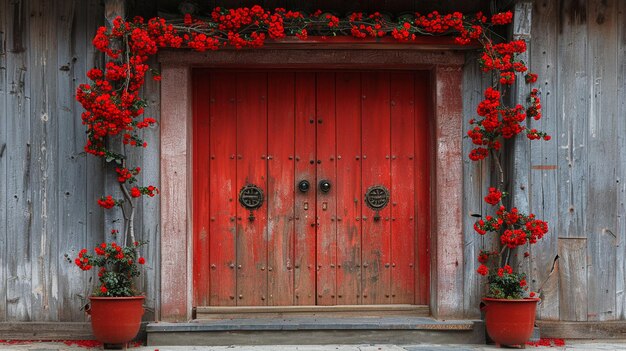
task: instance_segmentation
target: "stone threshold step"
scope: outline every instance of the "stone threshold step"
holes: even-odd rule
[[[428,317],[391,317],[369,318],[262,318],[207,320],[196,320],[186,323],[151,323],[147,325],[148,346],[170,346],[174,345],[187,346],[278,345],[375,344],[384,344],[395,343],[406,344],[429,343],[471,344],[484,343],[485,337],[483,322],[475,320],[438,320]]]
[[[187,323],[170,323],[160,322],[147,324],[147,333],[172,332],[199,332],[222,331],[285,331],[292,330],[296,331],[313,330],[442,330],[472,331],[478,323],[482,325],[482,321],[470,320],[438,320],[427,317],[381,317],[379,318],[264,318],[209,320],[197,320]]]

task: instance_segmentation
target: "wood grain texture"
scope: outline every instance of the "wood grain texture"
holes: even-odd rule
[[[617,254],[616,277],[616,318],[622,320],[626,319],[626,215],[626,176],[626,126],[622,122],[622,127],[618,131],[618,143],[617,148],[619,156],[618,164],[619,166],[618,178],[616,181],[618,191],[617,216],[618,221],[617,226],[617,233],[619,240],[619,244]],[[618,28],[621,28],[617,39],[618,51],[618,82],[622,82],[626,81],[626,2],[619,2],[618,7]],[[617,106],[618,110],[617,117],[626,115],[626,84],[618,84],[618,101]]]
[[[484,282],[476,272],[479,264],[477,258],[481,249],[489,250],[498,243],[493,243],[493,238],[479,235],[472,227],[477,218],[471,216],[477,214],[488,215],[488,206],[484,206],[483,196],[487,193],[490,180],[490,171],[486,161],[471,161],[468,156],[471,150],[475,147],[469,138],[463,138],[463,187],[464,191],[463,198],[463,229],[465,246],[464,247],[464,291],[469,292],[464,300],[464,311],[466,317],[477,318],[481,315],[479,308],[483,291]],[[468,128],[470,119],[475,117],[476,113],[475,108],[484,98],[484,92],[490,83],[490,78],[481,71],[478,62],[478,56],[474,53],[467,53],[466,62],[463,69],[463,85],[464,89],[463,100],[464,130]]]
[[[587,149],[588,157],[587,162],[588,182],[587,211],[588,219],[585,224],[584,231],[592,240],[588,241],[588,249],[591,256],[588,274],[589,299],[588,319],[602,321],[615,319],[616,303],[615,289],[616,285],[617,241],[616,233],[617,219],[615,210],[607,211],[607,204],[617,204],[616,178],[617,166],[619,159],[614,147],[617,143],[617,132],[618,120],[623,125],[623,117],[618,119],[616,106],[618,81],[617,80],[617,48],[613,39],[618,37],[617,18],[617,1],[602,1],[588,5],[588,29],[590,33],[588,51],[589,92],[590,94],[587,137]]]
[[[294,281],[295,305],[315,305],[316,299],[315,291],[316,287],[316,215],[314,210],[316,206],[316,192],[311,190],[305,192],[296,191],[294,212],[295,214]],[[316,153],[316,127],[315,123],[316,111],[316,90],[315,85],[316,77],[314,73],[306,72],[300,72],[296,74],[295,89],[295,137],[298,141],[295,145],[295,175],[294,188],[302,180],[308,180],[311,187],[316,187],[316,167],[315,163]]]
[[[31,176],[33,165],[33,156],[31,130],[30,81],[28,56],[25,51],[29,45],[27,23],[29,4],[25,1],[12,2],[7,12],[7,27],[12,29],[8,46],[14,50],[7,55],[7,77],[10,88],[7,106],[7,116],[18,116],[10,119],[7,128],[10,132],[7,138],[5,156],[10,166],[7,171],[7,204],[6,233],[14,233],[6,237],[7,250],[6,265],[6,308],[9,321],[30,321],[32,312],[31,304],[32,259],[30,247],[33,231],[33,195],[34,191]]]
[[[7,207],[8,181],[8,170],[9,164],[7,159],[6,152],[9,130],[8,132],[9,119],[7,107],[10,97],[8,89],[7,58],[6,44],[8,36],[8,30],[7,26],[9,18],[7,16],[7,1],[0,1],[0,7],[3,11],[0,15],[0,229],[0,322],[5,321],[7,317],[6,312],[6,289],[7,285],[6,281],[7,273],[6,269],[7,265],[7,227],[6,229],[8,205]]]
[[[391,285],[390,290],[392,303],[415,303],[416,297],[415,284],[416,276],[415,272],[416,252],[416,222],[415,218],[416,192],[415,187],[419,186],[428,189],[429,185],[421,183],[416,186],[416,167],[428,169],[422,163],[416,166],[415,152],[427,153],[428,148],[420,148],[416,151],[416,114],[415,91],[416,85],[423,85],[427,83],[423,80],[419,80],[414,72],[399,72],[390,74],[390,147],[388,155],[391,160],[390,175],[391,173],[390,206],[391,227],[390,236]],[[418,103],[419,108],[425,107]]]
[[[558,208],[557,221],[549,222],[552,226],[550,236],[569,237],[585,236],[584,225],[587,219],[586,213],[587,181],[588,177],[586,168],[587,158],[587,123],[589,96],[588,87],[587,57],[579,53],[585,52],[588,45],[587,26],[577,20],[572,21],[579,9],[574,1],[564,2],[563,15],[568,20],[563,19],[558,29],[552,22],[547,29],[551,36],[543,37],[543,28],[538,28],[538,33],[545,42],[533,42],[533,59],[546,61],[537,73],[546,76],[546,80],[539,86],[548,86],[550,93],[562,91],[562,94],[543,94],[544,116],[554,115],[558,132],[551,143],[558,145],[557,151],[558,201],[549,206]],[[586,311],[584,316],[579,316],[576,311],[587,310],[587,301],[583,306],[567,303],[559,303],[563,297],[567,297],[574,292],[580,292],[581,286],[571,285],[569,281],[560,280],[558,292],[560,296],[558,301],[554,301],[555,294],[548,295],[553,298],[547,301],[552,311],[550,319],[579,320],[587,320]],[[551,4],[549,12],[541,15],[543,19],[558,13],[558,9]],[[561,262],[560,269],[566,270],[568,274],[575,262]],[[556,78],[552,66],[558,62],[558,69]],[[545,27],[549,25],[540,21],[536,25]],[[558,316],[553,312],[558,305],[560,312]],[[584,287],[587,288],[587,280],[585,276]],[[554,37],[560,34],[555,44]],[[545,46],[557,44],[556,51],[554,46]],[[544,259],[539,263],[547,263]]]
[[[295,142],[295,76],[293,72],[277,73],[271,72],[268,76],[268,147],[267,151],[268,163],[268,184],[267,188],[268,218],[268,305],[294,305],[294,277],[293,273],[294,259],[294,232],[295,162],[294,158]]]
[[[414,214],[416,223],[415,255],[417,260],[415,264],[416,285],[415,292],[415,304],[428,304],[430,300],[431,279],[433,268],[431,261],[431,232],[433,216],[432,203],[433,192],[432,172],[435,162],[433,158],[434,142],[432,132],[434,127],[433,116],[434,111],[433,100],[433,89],[432,72],[426,71],[417,71],[415,75],[414,103],[415,107],[415,145],[414,149],[415,161],[415,210]]]
[[[317,265],[317,300],[316,305],[335,305],[337,301],[337,226],[335,221],[337,208],[337,187],[336,162],[329,160],[336,155],[336,95],[335,74],[332,72],[316,73],[316,117],[314,122],[317,126],[316,149],[317,180],[311,185],[317,196],[316,205],[316,211],[317,243],[316,247]],[[328,192],[321,191],[321,181],[328,181],[331,187]]]
[[[362,193],[366,193],[371,186],[383,186],[387,189],[391,189],[391,162],[389,158],[391,129],[390,90],[390,80],[388,72],[372,72],[366,75],[362,75],[362,126],[361,130],[362,136]],[[391,208],[388,206],[378,211],[363,206],[362,227],[362,295],[364,304],[391,304],[390,290],[391,286],[391,269],[390,265],[391,257],[391,221]]]
[[[537,321],[542,337],[549,338],[580,339],[624,339],[626,336],[626,322],[622,321],[586,322],[547,321]]]
[[[162,227],[161,240],[161,274],[165,278],[161,286],[161,319],[165,321],[177,321],[188,320],[191,316],[191,302],[188,295],[189,281],[190,277],[187,272],[188,252],[188,207],[187,202],[188,192],[191,187],[189,180],[190,176],[187,172],[187,158],[192,156],[188,147],[188,125],[191,114],[190,70],[185,67],[179,67],[163,65],[162,70],[163,83],[161,87],[162,98],[161,105],[161,194],[166,201],[162,201],[161,212],[161,223]],[[175,97],[175,101],[171,101],[164,97]],[[181,95],[181,88],[187,92]]]
[[[237,125],[243,128],[237,128],[237,178],[236,187],[239,191],[246,185],[254,185],[262,189],[265,199],[267,199],[267,89],[267,72],[238,72],[236,76],[237,84]],[[267,237],[267,201],[264,201],[261,207],[253,211],[249,211],[240,204],[237,204],[237,234],[236,238],[237,272],[237,291],[238,305],[246,306],[255,305],[267,305],[267,297],[268,272],[267,263],[268,246]]]
[[[559,285],[568,289],[559,289],[559,301],[568,301],[559,305],[559,319],[563,321],[587,321],[588,282],[587,261],[587,250],[588,240],[585,238],[558,238],[559,248]]]
[[[60,176],[58,154],[58,130],[62,126],[59,118],[55,118],[57,110],[56,87],[58,83],[58,73],[52,69],[58,67],[58,52],[57,35],[58,26],[68,27],[62,23],[57,23],[57,17],[65,16],[67,21],[71,21],[72,13],[65,13],[65,6],[57,6],[44,2],[31,3],[31,11],[37,15],[30,17],[30,42],[28,46],[32,51],[29,58],[31,70],[31,96],[40,96],[40,99],[31,99],[32,123],[32,134],[33,160],[31,180],[37,189],[33,193],[32,242],[30,246],[32,262],[31,269],[31,298],[32,320],[58,320],[58,312],[56,304],[56,295],[52,290],[54,286],[58,286],[57,278],[58,264],[56,257],[59,245],[57,216],[47,214],[56,212],[58,201],[58,180]]]
[[[210,231],[205,234],[209,237],[210,265],[198,269],[208,269],[210,273],[207,278],[213,282],[210,286],[210,303],[217,305],[237,305],[236,295],[237,291],[236,282],[236,231],[237,201],[239,188],[236,182],[237,168],[236,164],[237,144],[237,110],[236,101],[237,97],[236,80],[230,78],[229,73],[217,72],[203,75],[209,79],[203,84],[210,84],[210,138],[210,162],[210,210],[198,215],[211,218]],[[197,139],[196,142],[206,142]]]
[[[58,190],[63,201],[59,202],[57,217],[58,223],[58,228],[65,228],[65,237],[69,245],[60,248],[56,257],[58,264],[57,278],[59,284],[57,308],[60,320],[74,320],[78,321],[84,319],[84,313],[74,307],[81,302],[81,296],[85,296],[85,292],[87,288],[80,278],[87,276],[73,270],[73,265],[68,263],[62,256],[66,253],[75,256],[79,250],[86,246],[88,211],[88,204],[96,200],[87,197],[87,155],[83,153],[84,141],[84,128],[77,113],[78,104],[71,94],[57,94],[57,108],[58,120],[64,133],[59,133],[58,152],[57,156],[60,168],[66,176],[58,178]],[[86,73],[86,62],[80,60],[73,63],[71,58],[75,55],[85,59],[91,56],[87,52],[87,45],[77,45],[73,48],[67,38],[85,43],[89,31],[82,31],[72,36],[74,16],[65,14],[58,17],[60,31],[57,34],[59,63],[68,67],[68,71],[59,71],[57,91],[62,92],[70,92],[75,88],[73,79],[77,76],[84,77]],[[82,2],[74,5],[73,11],[76,15],[76,27],[87,28],[86,16],[89,10],[89,2]],[[62,239],[62,234],[58,233],[57,240]],[[58,4],[63,7],[68,4]]]
[[[217,193],[220,188],[228,190],[228,187],[213,188],[215,175],[210,173],[217,167],[211,167],[211,163],[215,164],[215,156],[211,157],[212,153],[211,122],[211,108],[215,103],[215,97],[211,94],[212,80],[208,71],[192,71],[193,97],[193,202],[194,206],[193,215],[194,240],[193,263],[194,305],[208,305],[210,300],[210,280],[211,270],[216,271],[218,265],[220,271],[229,269],[228,265],[216,260],[211,261],[211,249],[210,240],[211,226],[222,222],[223,218],[217,221],[217,214],[211,212],[211,193]],[[212,201],[220,201],[220,199],[230,199],[233,194],[222,194],[226,196],[214,196]],[[227,238],[220,235],[220,243],[228,244],[230,242]],[[225,250],[214,249],[214,254],[218,255]],[[217,169],[227,169],[225,166]],[[220,286],[229,286],[226,283]],[[226,223],[231,222],[227,218]],[[227,89],[219,89],[223,91]]]
[[[431,290],[431,309],[435,318],[448,318],[462,315],[464,301],[463,286],[463,242],[458,238],[462,238],[462,187],[463,183],[458,175],[463,172],[462,159],[462,145],[460,136],[462,128],[462,96],[461,83],[463,78],[461,66],[439,66],[435,69],[434,106],[435,118],[433,132],[434,155],[435,161],[433,172],[434,209],[437,214],[432,223],[431,237],[433,241],[433,264],[435,268]]]
[[[361,179],[361,162],[356,160],[354,156],[360,154],[361,148],[360,142],[354,142],[361,140],[361,74],[357,72],[337,72],[336,77],[336,90],[340,96],[336,101],[337,155],[336,153],[337,180],[336,184],[337,196],[337,304],[343,305],[352,304],[360,304],[362,300],[361,292],[361,222],[355,219],[362,216],[363,198]]]
[[[515,33],[518,37],[532,40],[528,51],[521,58],[528,63],[532,57],[540,57],[545,61],[536,65],[532,61],[529,70],[536,73],[541,77],[540,84],[527,85],[521,77],[517,84],[518,93],[517,102],[524,102],[533,87],[542,89],[541,98],[548,100],[542,106],[545,118],[538,121],[528,117],[527,127],[542,130],[555,138],[551,142],[537,141],[531,142],[522,135],[515,140],[516,158],[514,164],[514,174],[524,174],[527,179],[513,185],[514,196],[512,204],[522,211],[528,211],[547,221],[552,229],[557,229],[553,219],[558,218],[558,191],[556,170],[558,137],[556,130],[557,118],[549,118],[556,115],[556,104],[551,104],[556,96],[553,92],[558,81],[557,74],[554,68],[558,59],[557,52],[557,25],[554,21],[542,22],[543,15],[551,17],[558,13],[555,9],[556,4],[551,4],[543,11],[538,14],[539,18],[535,19],[534,14],[528,14],[528,10],[533,4],[528,2],[516,6],[518,12],[529,18],[523,23],[537,23],[542,27],[520,29],[520,33]],[[547,279],[550,266],[556,256],[558,232],[552,231],[539,243],[527,249],[532,255],[530,261],[522,260],[524,267],[528,267],[531,289],[536,289]],[[549,285],[542,290],[543,302],[538,310],[540,318],[549,319],[558,319],[559,294],[557,290],[549,289]],[[529,197],[522,199],[523,194]],[[520,157],[517,157],[518,149]]]

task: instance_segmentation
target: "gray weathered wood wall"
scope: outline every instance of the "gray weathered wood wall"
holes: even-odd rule
[[[103,210],[95,202],[103,193],[102,163],[84,152],[85,130],[80,121],[81,108],[74,98],[74,92],[78,83],[85,81],[86,70],[101,63],[102,57],[95,54],[91,41],[96,29],[104,22],[103,5],[99,0],[48,1],[44,0],[0,0],[0,322],[35,321],[85,321],[85,315],[80,309],[92,286],[88,280],[94,275],[81,272],[65,260],[64,253],[74,257],[82,247],[91,248],[105,238]],[[148,308],[153,309],[155,302],[158,237],[158,200],[147,203],[140,209],[144,223],[140,222],[142,238],[152,241],[144,254],[148,263],[144,284],[148,295]],[[145,153],[141,160],[145,174],[154,183],[158,183],[158,151]],[[152,84],[145,89],[149,100],[158,95],[158,89]],[[145,135],[148,142],[156,145],[157,132],[148,131]]]
[[[533,259],[530,269],[532,285],[535,289],[542,287],[543,293],[537,316],[543,320],[588,321],[624,320],[626,316],[625,286],[626,282],[626,215],[624,203],[626,192],[626,80],[626,2],[619,0],[594,0],[590,1],[568,0],[538,0],[530,2],[532,9],[531,42],[529,48],[529,67],[541,77],[535,86],[541,88],[544,118],[540,122],[531,121],[530,127],[547,131],[554,138],[549,142],[521,142],[530,164],[518,163],[515,169],[522,180],[512,192],[527,202],[530,211],[550,223],[550,233],[542,242],[531,249]],[[475,316],[480,286],[472,273],[477,268],[472,260],[478,250],[476,234],[471,230],[472,219],[466,219],[466,264],[467,314]],[[468,161],[466,167],[466,206],[469,214],[482,212],[479,194],[486,195],[484,181],[490,175],[483,164],[472,164]],[[466,97],[469,118],[479,96],[480,82],[474,78],[470,68],[466,72]],[[549,274],[557,254],[560,258],[555,265],[553,274]],[[466,141],[466,150],[471,145]]]
[[[105,9],[99,0],[71,0],[50,2],[45,0],[0,0],[0,322],[33,321],[84,321],[80,307],[89,292],[88,274],[81,273],[65,261],[64,254],[75,255],[82,247],[91,247],[104,239],[105,216],[95,202],[103,192],[102,163],[84,153],[84,129],[80,121],[81,109],[73,98],[76,85],[84,81],[86,70],[101,63],[102,57],[95,54],[90,42],[97,27],[103,23]],[[625,175],[626,171],[626,35],[625,2],[618,0],[539,0],[533,2],[530,54],[530,68],[541,76],[538,84],[543,90],[544,119],[530,125],[550,132],[553,141],[533,143],[529,150],[530,166],[516,170],[524,173],[529,181],[525,189],[531,211],[550,222],[551,230],[545,242],[533,248],[534,262],[531,274],[534,289],[543,281],[544,300],[539,311],[540,318],[571,321],[624,320],[626,316],[624,290],[626,275]],[[464,169],[465,307],[467,317],[477,317],[482,286],[477,278],[475,257],[485,238],[473,233],[471,213],[484,213],[482,197],[486,194],[491,172],[487,165],[466,160]],[[139,226],[142,238],[151,241],[144,254],[149,262],[143,283],[148,296],[148,310],[158,305],[159,203],[153,199],[142,204]],[[490,78],[480,73],[474,53],[469,53],[464,74],[464,100],[467,120],[472,117]],[[158,183],[159,148],[149,148],[147,152],[133,158],[142,166],[146,183]],[[158,118],[159,86],[148,82],[145,92],[151,106],[147,114]],[[149,129],[144,136],[150,145],[158,145],[158,131]],[[560,257],[554,274],[547,276],[557,253]],[[468,140],[464,140],[465,154],[472,148]]]

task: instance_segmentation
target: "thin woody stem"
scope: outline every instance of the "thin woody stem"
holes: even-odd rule
[[[497,153],[494,149],[490,149],[491,154],[497,167],[498,171],[498,190],[502,190],[504,186],[504,172],[501,163],[500,159]]]

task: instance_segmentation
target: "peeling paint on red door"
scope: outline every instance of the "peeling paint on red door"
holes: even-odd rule
[[[422,72],[402,71],[340,72],[216,71],[194,70],[194,293],[196,305],[277,305],[426,304],[428,300],[428,226],[417,224],[429,221],[428,133],[428,97],[428,75]],[[239,199],[241,188],[257,187],[263,196],[260,207],[248,208]]]

